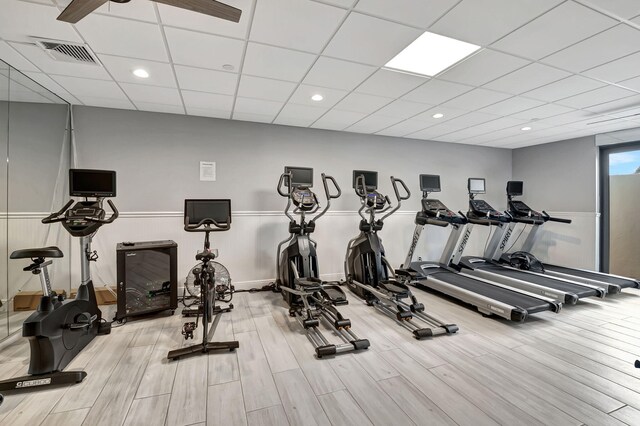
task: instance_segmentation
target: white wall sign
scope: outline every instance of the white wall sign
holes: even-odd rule
[[[216,181],[216,163],[212,162],[200,161],[200,181]]]

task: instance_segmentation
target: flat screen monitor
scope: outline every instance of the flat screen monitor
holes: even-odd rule
[[[359,176],[364,176],[365,183],[366,189],[371,189],[375,190],[378,186],[378,172],[374,171],[354,170],[353,173],[353,188],[356,189],[357,185],[357,180]]]
[[[441,192],[440,176],[438,175],[420,174],[420,187],[421,191],[426,192]]]
[[[468,181],[468,190],[470,194],[482,194],[486,193],[485,179],[483,178],[469,178]]]
[[[81,197],[116,197],[116,172],[107,170],[79,169],[69,169],[69,176],[70,195]]]
[[[519,196],[523,195],[523,182],[521,181],[508,181],[507,184],[507,195],[512,196]]]
[[[309,187],[313,187],[313,168],[298,167],[294,167],[286,166],[285,169],[285,173],[291,173],[291,179],[293,187],[302,186]],[[289,185],[288,179],[285,179],[285,183],[288,187]]]
[[[185,218],[188,218],[188,224],[195,225],[206,219],[211,219],[220,225],[229,224],[231,223],[231,203],[230,199],[185,199],[185,210],[184,212]]]

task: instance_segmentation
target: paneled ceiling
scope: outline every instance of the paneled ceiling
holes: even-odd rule
[[[0,7],[0,58],[73,104],[212,117],[440,141],[513,148],[640,126],[640,0],[226,0],[244,11],[240,22],[236,24],[145,0],[133,0],[127,4],[109,3],[74,26],[55,20],[70,0],[2,0]],[[382,69],[383,65],[426,30],[482,46],[475,54],[431,79]],[[55,61],[33,44],[33,36],[88,44],[100,60],[101,66],[71,64]],[[143,80],[131,74],[138,66],[147,70],[151,77]],[[314,103],[310,96],[320,93],[325,99]],[[441,119],[432,118],[435,113],[445,114]]]

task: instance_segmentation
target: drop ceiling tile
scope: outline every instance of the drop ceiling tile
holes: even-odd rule
[[[181,90],[182,96],[186,110],[188,115],[194,115],[221,118],[230,118],[233,102],[233,97],[226,95]]]
[[[356,90],[358,92],[368,94],[393,98],[399,97],[414,89],[427,81],[428,78],[384,69],[380,69],[360,85]]]
[[[265,123],[271,123],[275,117],[270,115],[257,114],[249,113],[234,112],[232,119],[234,120],[254,122]]]
[[[134,102],[141,102],[161,104],[172,105],[183,105],[178,90],[174,88],[169,88],[152,86],[148,86],[126,83],[121,83],[120,85],[130,99]]]
[[[520,97],[514,97],[483,108],[478,111],[497,115],[506,116],[542,105],[546,102]]]
[[[597,105],[585,108],[586,110],[597,113],[604,113],[608,114],[617,115],[622,111],[622,114],[625,115],[627,110],[640,106],[640,95],[637,94],[632,96],[607,102],[602,103]]]
[[[72,25],[55,20],[60,13],[56,7],[13,0],[2,0],[2,13],[0,13],[0,38],[7,41],[32,42],[31,36],[68,41],[82,42],[82,40],[74,30]]]
[[[355,93],[351,93],[345,97],[342,101],[337,104],[336,108],[340,110],[370,114],[381,108],[389,103],[393,101],[393,99],[365,94]]]
[[[136,110],[135,106],[127,99],[123,97],[119,99],[114,98],[110,98],[87,96],[80,96],[79,99],[84,105],[97,107],[119,109]]]
[[[431,107],[426,104],[407,101],[399,99],[394,101],[380,109],[375,113],[383,116],[400,118],[402,119],[406,119],[423,112]]]
[[[188,10],[158,3],[157,5],[161,20],[164,25],[215,34],[225,36],[244,39],[247,35],[248,31],[248,26],[254,5],[254,0],[224,0],[225,3],[242,10],[242,14],[239,22],[237,23],[220,19],[203,14],[192,12]]]
[[[303,78],[315,60],[315,56],[311,54],[275,47],[258,44],[249,42],[243,66],[243,73],[263,77],[298,82]]]
[[[640,50],[640,31],[625,24],[620,25],[596,35],[543,59],[543,62],[565,69],[576,72],[580,72],[603,64]]]
[[[571,73],[537,63],[533,63],[522,68],[488,83],[484,87],[494,90],[515,94],[520,94],[534,89],[572,75]]]
[[[317,53],[322,50],[340,24],[347,12],[343,9],[315,2],[295,0],[270,0],[257,2],[255,13],[252,24],[250,38],[253,41],[294,49]]]
[[[636,76],[636,77],[625,80],[618,83],[619,85],[636,91],[640,91],[640,76]]]
[[[272,121],[283,107],[284,102],[280,102],[239,97],[236,100],[233,117],[235,118],[237,114],[255,114],[263,116],[270,116]]]
[[[550,117],[570,112],[575,110],[560,105],[552,104],[547,104],[542,106],[531,109],[512,115],[511,117],[526,120],[541,120]]]
[[[341,7],[344,8],[351,8],[356,1],[357,0],[311,0],[320,3],[328,4]]]
[[[376,16],[385,19],[398,22],[402,24],[419,27],[425,29],[460,1],[458,0],[423,0],[419,1],[411,0],[396,0],[392,1],[384,0],[360,0],[356,5],[355,10]]]
[[[561,0],[520,0],[516,1],[508,0],[464,0],[429,29],[433,32],[479,45],[488,45],[524,24],[534,17],[561,3]]]
[[[321,108],[331,108],[348,94],[347,91],[324,88],[302,84],[294,92],[289,102],[294,104],[305,105]],[[313,101],[311,97],[317,94],[322,95],[324,99],[321,101]]]
[[[124,18],[133,19],[157,23],[157,20],[154,8],[152,2],[144,0],[134,0],[124,4],[120,4],[116,2],[110,2],[96,9],[92,14],[99,14]],[[57,5],[62,9],[67,7],[71,2],[71,0],[56,0]]]
[[[581,109],[631,96],[637,93],[614,86],[606,86],[601,88],[557,101],[557,104],[570,107],[576,109]]]
[[[432,79],[426,83],[403,96],[402,99],[411,101],[420,102],[433,105],[437,105],[453,98],[467,92],[471,91],[474,87]]]
[[[50,75],[54,74],[96,79],[111,80],[111,78],[102,66],[60,62],[53,59],[41,49],[35,46],[16,43],[11,43],[12,47],[25,57],[42,71]]]
[[[391,59],[422,34],[420,30],[372,17],[352,12],[345,21],[324,51],[323,55],[379,66],[383,66]]]
[[[210,70],[176,65],[175,68],[176,76],[181,89],[215,93],[229,95],[234,95],[236,90],[238,75],[234,73]]]
[[[274,124],[278,124],[304,127],[308,127],[327,111],[327,108],[314,107],[310,106],[293,104],[286,104],[274,122]]]
[[[304,83],[314,85],[331,88],[347,90],[352,90],[361,83],[375,71],[375,67],[340,60],[326,57],[320,57],[318,59],[304,79]]]
[[[468,114],[468,111],[442,106],[437,106],[432,108],[420,114],[413,118],[421,120],[427,123],[425,127],[440,124],[447,121],[463,115]],[[437,119],[432,116],[436,114],[443,114],[444,117]]]
[[[568,1],[555,8],[505,37],[491,46],[506,52],[537,60],[548,55],[615,25],[616,21],[597,12],[572,1]]]
[[[75,25],[94,52],[122,56],[168,62],[164,40],[158,25],[99,15],[89,15]]]
[[[409,134],[405,136],[406,138],[428,140],[434,140],[438,137],[459,130],[459,128],[454,126],[447,125],[447,123],[441,123],[441,124],[434,126]]]
[[[605,83],[600,82],[577,75],[574,75],[567,78],[563,79],[524,93],[524,96],[549,102],[551,102],[601,87],[605,86]]]
[[[71,104],[75,105],[82,103],[61,86],[50,77],[44,73],[28,72],[24,72],[28,77],[32,79],[36,82]]]
[[[630,19],[636,16],[640,15],[640,3],[636,0],[581,0],[586,4],[603,10],[623,19]]]
[[[317,120],[311,127],[333,130],[343,130],[364,118],[367,114],[355,112],[333,109],[331,109],[324,115]]]
[[[422,119],[410,118],[410,119],[400,122],[376,133],[381,135],[399,137],[403,137],[410,134],[424,129],[434,123],[427,123]]]
[[[105,55],[99,55],[99,58],[102,63],[116,81],[136,84],[157,86],[170,87],[176,87],[175,78],[170,64],[131,58],[127,58]],[[133,74],[133,70],[141,68],[149,72],[149,77],[145,79],[137,77]]]
[[[184,65],[218,70],[222,70],[223,65],[232,65],[236,71],[239,70],[244,47],[243,41],[212,35],[199,33],[173,28],[165,28],[166,37],[170,52],[174,63]],[[212,52],[209,54],[203,54],[206,52]]]
[[[493,133],[497,131],[516,126],[521,126],[527,121],[511,118],[510,116],[501,118],[477,125],[447,135],[447,137],[454,138],[459,141],[470,138],[471,140],[467,143],[473,143],[475,138],[488,133]]]
[[[64,76],[52,76],[52,78],[74,96],[84,102],[82,97],[114,99],[126,100],[126,97],[122,91],[115,82],[111,81],[98,80]]]
[[[530,64],[530,62],[510,55],[494,51],[488,49],[484,49],[460,63],[437,77],[447,81],[472,85],[476,86],[480,86],[518,69]]]
[[[639,53],[635,53],[583,72],[582,74],[594,78],[616,83],[635,77],[640,76],[640,51]]]
[[[394,117],[389,117],[382,115],[376,113],[368,116],[360,121],[345,129],[345,130],[350,132],[365,133],[375,133],[383,129],[399,122],[401,119]]]
[[[250,76],[246,75],[242,75],[240,81],[238,92],[238,96],[268,100],[285,102],[296,88],[296,83],[282,81]]]
[[[455,128],[456,131],[464,129],[494,120],[500,117],[490,114],[483,113],[477,112],[469,112],[469,113],[453,118],[437,126],[443,126],[441,125],[446,124],[448,128]]]
[[[233,105],[233,97],[227,95],[215,94],[185,90],[181,91],[185,106],[188,108],[203,110],[207,110],[214,112],[230,113]]]
[[[512,96],[503,93],[481,88],[477,88],[444,103],[443,106],[469,110],[470,111],[476,110],[509,98]]]
[[[540,120],[540,122],[546,125],[557,126],[562,126],[585,119],[590,118],[595,116],[595,114],[588,111],[581,111],[583,110],[575,111],[574,111],[553,115],[544,119]]]
[[[36,66],[26,59],[19,53],[15,50],[7,43],[3,41],[0,41],[0,59],[6,63],[23,72],[41,72]]]
[[[184,115],[185,111],[183,106],[180,102],[180,105],[174,105],[160,104],[145,102],[139,102],[135,101],[134,103],[138,110],[142,111],[153,112],[165,113],[178,114]]]

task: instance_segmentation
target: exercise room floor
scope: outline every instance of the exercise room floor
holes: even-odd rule
[[[89,373],[84,382],[76,386],[21,395],[8,395],[0,409],[0,425],[193,425],[295,425],[306,424],[363,425],[446,424],[475,425],[583,425],[640,425],[640,369],[634,369],[633,361],[640,356],[640,292],[629,290],[605,300],[589,300],[555,314],[536,315],[522,325],[484,318],[474,311],[422,291],[415,290],[430,312],[461,327],[459,334],[418,341],[386,317],[349,295],[351,304],[343,310],[351,317],[356,332],[372,342],[369,351],[320,360],[314,359],[312,347],[288,313],[280,296],[272,293],[236,294],[234,313],[223,315],[217,340],[236,338],[241,343],[238,351],[186,358],[173,363],[165,360],[167,351],[184,344],[180,332],[183,321],[179,315],[131,322],[96,340],[73,361],[70,368],[83,368]],[[26,373],[28,346],[22,339],[0,351],[0,375],[5,378]]]

